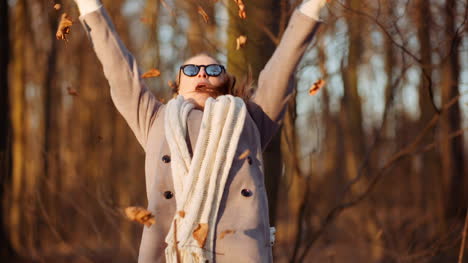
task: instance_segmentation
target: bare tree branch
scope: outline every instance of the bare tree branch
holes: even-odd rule
[[[465,221],[465,222],[462,235],[462,240],[460,248],[459,256],[458,261],[458,263],[462,263],[463,262],[463,258],[465,246],[467,232],[468,224],[468,209],[466,214]]]
[[[373,190],[375,186],[380,180],[387,170],[398,161],[412,154],[423,139],[434,126],[436,126],[440,118],[441,114],[457,103],[461,96],[455,96],[443,107],[441,113],[436,113],[424,128],[417,136],[414,141],[390,157],[390,159],[382,166],[374,177],[370,181],[368,186],[363,192],[352,199],[350,201],[344,202],[331,209],[331,210],[327,215],[322,223],[321,227],[311,235],[311,237],[306,244],[302,253],[297,262],[303,262],[308,253],[308,252],[315,242],[323,233],[336,217],[340,215],[343,211],[356,205],[366,198]]]

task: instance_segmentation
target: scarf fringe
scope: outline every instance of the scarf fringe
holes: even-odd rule
[[[206,256],[203,250],[199,248],[192,248],[192,247],[180,249],[176,249],[175,246],[172,245],[167,247],[165,251],[166,261],[168,263],[198,263],[213,262],[210,258]]]

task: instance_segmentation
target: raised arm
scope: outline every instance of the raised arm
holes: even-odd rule
[[[310,0],[303,3],[299,10],[295,10],[282,37],[282,38],[274,53],[260,74],[258,82],[258,87],[250,103],[248,105],[250,112],[260,130],[263,148],[265,148],[279,126],[279,122],[283,117],[286,105],[285,100],[292,92],[292,86],[289,84],[294,75],[295,70],[307,47],[310,43],[321,22],[318,19],[318,14],[320,10],[325,4],[326,0]]]
[[[99,0],[75,0],[80,10],[81,15],[80,20],[92,42],[96,54],[102,65],[104,73],[110,85],[111,97],[116,107],[125,119],[137,138],[142,147],[146,150],[146,143],[149,129],[153,122],[157,111],[161,104],[152,94],[141,80],[140,76],[140,72],[134,58],[124,45],[119,37],[109,16],[106,11],[102,6]]]

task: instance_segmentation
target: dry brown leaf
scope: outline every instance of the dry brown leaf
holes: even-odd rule
[[[176,15],[175,11],[167,4],[165,0],[160,0],[160,1],[163,6],[164,7],[169,10],[172,16],[175,17]]]
[[[155,219],[153,214],[149,211],[141,207],[128,207],[126,208],[125,209],[125,213],[127,217],[131,220],[145,225],[149,227],[150,226],[155,223]]]
[[[209,17],[205,11],[201,6],[198,6],[198,12],[203,18],[206,24],[207,23],[209,22]]]
[[[65,13],[63,13],[60,20],[56,34],[56,38],[62,40],[67,40],[66,37],[66,35],[70,33],[70,28],[73,24],[73,22],[69,16]]]
[[[181,210],[182,211],[178,211],[179,216],[182,218],[186,217],[185,216],[185,211]]]
[[[223,231],[220,235],[220,239],[223,239],[226,235],[231,234],[233,234],[237,231],[233,230],[227,230]]]
[[[321,79],[319,79],[319,80],[315,82],[309,90],[309,95],[315,95],[319,90],[325,86],[326,82],[325,80]]]
[[[160,76],[160,71],[156,69],[152,68],[154,69],[151,69],[143,74],[142,75],[141,77],[144,78],[149,78],[156,77]]]
[[[246,43],[247,41],[247,37],[243,35],[239,36],[236,40],[236,50],[238,50],[243,47]]]
[[[193,232],[193,236],[194,238],[197,242],[200,248],[204,247],[207,238],[208,232],[208,224],[206,223],[199,223],[197,227]]]
[[[238,14],[241,19],[245,19],[246,18],[245,3],[244,5],[243,0],[234,0],[237,5],[238,5],[239,9],[239,10]]]
[[[67,87],[68,94],[72,96],[78,96],[78,93],[76,89],[69,87]]]
[[[61,8],[61,4],[55,4],[54,7],[55,10],[60,10]]]
[[[150,25],[151,23],[151,19],[150,18],[140,17],[140,21],[144,24],[146,24]]]
[[[248,149],[246,150],[240,155],[239,154],[239,158],[237,159],[241,160],[244,159],[250,154],[250,150]]]

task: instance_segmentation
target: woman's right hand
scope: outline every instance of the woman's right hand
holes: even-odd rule
[[[92,12],[98,9],[102,6],[102,4],[100,0],[74,0],[78,7],[81,15],[84,15]]]

